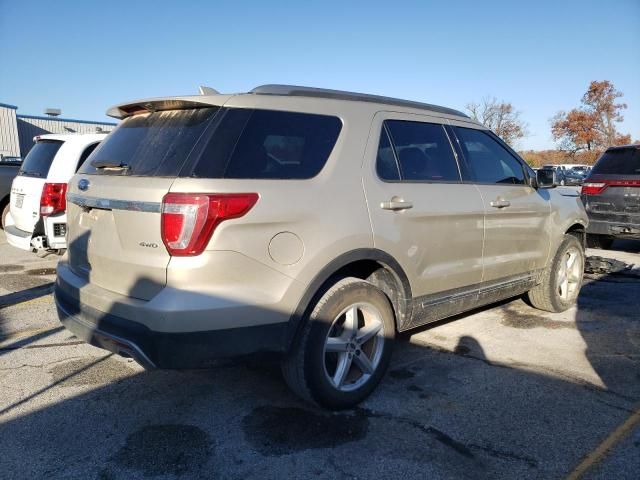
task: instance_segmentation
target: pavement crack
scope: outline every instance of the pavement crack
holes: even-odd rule
[[[26,349],[48,348],[52,347],[75,346],[75,345],[88,344],[83,341],[72,341],[70,342],[64,342],[44,344],[34,345],[28,345],[11,347],[0,347],[0,352],[17,350]]]
[[[403,424],[414,428],[434,438],[441,443],[468,458],[474,458],[473,452],[463,443],[456,440],[444,432],[434,427],[424,425],[419,422],[406,417],[396,416],[380,412],[376,412],[366,409],[361,409],[365,414],[367,416],[371,418],[379,418],[388,420]]]
[[[11,367],[4,367],[0,368],[0,371],[7,371],[16,370],[27,367],[28,368],[42,368],[60,363],[64,363],[74,359],[85,358],[80,356],[74,356],[70,357],[65,357],[64,359],[58,360],[36,365],[32,364],[27,364],[27,363]]]
[[[596,398],[595,400],[600,403],[614,409],[622,411],[626,413],[633,414],[634,410],[616,405],[610,403],[600,399]]]
[[[472,450],[481,450],[496,458],[517,461],[525,463],[532,468],[538,467],[538,460],[534,458],[508,451],[499,449],[491,445],[482,445],[474,443],[467,444],[455,439],[445,432],[432,426],[427,426],[409,418],[400,416],[396,416],[380,412],[376,412],[366,409],[361,409],[369,418],[379,418],[388,420],[403,424],[419,430],[460,454],[468,458],[476,458]]]
[[[471,449],[475,449],[483,451],[496,458],[519,461],[526,463],[532,468],[536,468],[538,465],[538,461],[534,458],[522,455],[517,454],[509,451],[500,450],[490,445],[485,446],[476,444],[468,444],[467,446]]]

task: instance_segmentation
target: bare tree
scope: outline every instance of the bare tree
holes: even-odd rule
[[[527,135],[527,125],[520,117],[520,112],[515,110],[511,104],[503,101],[499,101],[494,97],[484,97],[480,103],[473,102],[466,105],[466,108],[472,118],[489,128],[500,137],[509,145],[514,146],[516,142]]]

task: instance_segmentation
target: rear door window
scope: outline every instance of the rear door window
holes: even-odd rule
[[[56,140],[40,140],[30,150],[22,164],[19,175],[29,176],[42,178],[46,178],[54,158],[60,148],[64,142]]]
[[[93,154],[90,161],[80,167],[80,173],[112,175],[149,176],[160,176],[173,177],[177,176],[194,147],[215,116],[219,107],[161,111],[137,114],[127,118],[103,141]]]
[[[640,146],[632,148],[614,149],[606,151],[598,161],[592,170],[591,174],[624,175],[640,175]]]
[[[384,126],[389,135],[397,161],[402,181],[445,182],[461,182],[459,170],[451,145],[443,126],[438,124],[420,122],[393,120],[385,120]],[[395,175],[393,163],[389,157],[390,149],[382,143],[385,137],[382,137],[377,160],[377,169],[381,179],[392,180]]]
[[[455,132],[459,140],[463,154],[474,176],[475,181],[480,183],[499,184],[525,184],[525,178],[523,166],[509,151],[487,133],[481,130],[459,127],[455,127]]]
[[[291,112],[264,110],[229,109],[225,113],[194,169],[192,176],[206,178],[265,179],[308,179],[318,174],[325,164],[335,145],[342,126],[341,120],[333,116]]]

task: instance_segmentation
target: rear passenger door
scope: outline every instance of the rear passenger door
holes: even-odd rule
[[[364,183],[376,248],[391,254],[400,264],[409,277],[414,301],[415,324],[436,320],[453,313],[467,302],[473,302],[482,276],[483,203],[475,185],[462,183],[459,167],[447,133],[439,119],[426,116],[383,113],[377,114],[374,120],[363,171]]]
[[[490,282],[520,276],[545,267],[549,252],[550,236],[548,225],[550,217],[549,193],[545,190],[532,188],[529,183],[525,165],[493,134],[485,130],[456,126],[452,128],[455,133],[460,151],[460,156],[464,159],[469,176],[468,181],[476,184],[483,198],[485,209],[485,235],[483,257],[483,282]]]

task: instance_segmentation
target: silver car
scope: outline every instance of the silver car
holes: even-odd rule
[[[215,358],[270,352],[281,353],[284,378],[301,397],[329,408],[349,408],[366,398],[381,380],[388,365],[396,334],[499,300],[526,293],[534,307],[559,312],[573,306],[581,286],[584,261],[583,243],[587,217],[578,196],[561,195],[547,171],[537,176],[516,153],[483,126],[450,108],[384,97],[295,86],[269,85],[238,95],[207,94],[129,102],[110,109],[108,114],[123,121],[90,156],[68,187],[68,255],[59,265],[55,294],[61,322],[76,335],[92,344],[133,358],[146,367],[175,368],[205,366]]]

